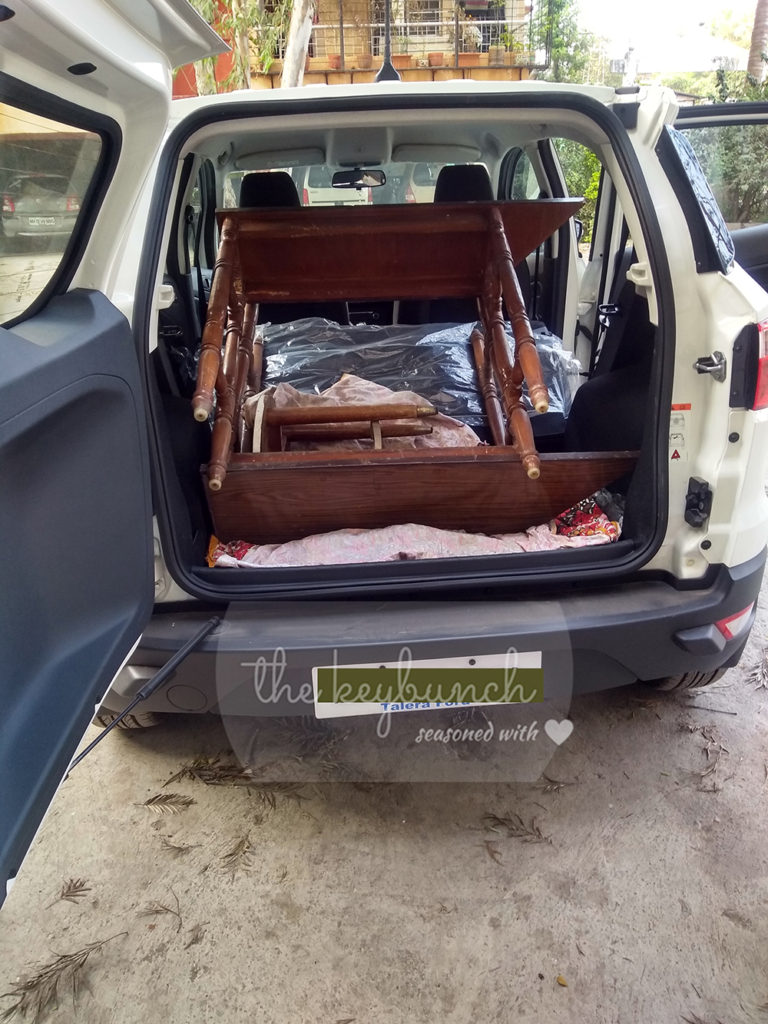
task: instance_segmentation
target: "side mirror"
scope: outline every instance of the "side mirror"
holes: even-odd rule
[[[584,233],[584,226],[582,221],[577,218],[574,218],[574,224],[577,244],[580,243]]]
[[[357,168],[349,171],[337,171],[332,176],[332,188],[349,189],[357,189],[383,186],[387,180],[384,172],[378,169],[366,169]]]

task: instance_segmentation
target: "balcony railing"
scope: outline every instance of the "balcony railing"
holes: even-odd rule
[[[393,16],[391,28],[391,48],[395,67],[459,67],[476,62],[498,67],[505,66],[533,69],[548,67],[550,49],[548,0],[539,0],[536,11],[524,0],[508,0],[506,7],[496,7],[482,14],[466,13],[456,5],[452,19],[426,19],[420,11],[417,17]],[[341,3],[339,20],[321,22],[313,26],[308,54],[320,67],[345,71],[374,69],[380,67],[385,48],[384,22],[344,18]]]

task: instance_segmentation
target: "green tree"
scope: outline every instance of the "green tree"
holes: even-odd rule
[[[570,139],[557,138],[553,142],[565,178],[568,194],[572,196],[583,196],[585,201],[578,214],[583,226],[582,242],[587,242],[591,240],[602,165],[594,152],[582,144]]]
[[[750,44],[750,48],[747,66],[747,72],[754,79],[761,82],[765,76],[765,52],[768,47],[768,0],[757,0]]]
[[[768,147],[768,126],[761,124],[744,123],[717,127],[693,127],[686,130],[686,135],[694,149],[708,179],[726,220],[732,226],[767,222],[768,218],[768,183],[763,172],[765,151]],[[729,72],[721,69],[716,72],[714,93],[710,98],[720,102],[739,100],[768,100],[768,81],[761,82],[745,72]]]
[[[578,9],[576,0],[549,0],[545,15],[538,25],[538,32],[542,34],[548,45],[550,56],[549,68],[538,77],[557,82],[583,83],[588,81],[590,69],[594,66],[595,53],[600,49],[598,40],[593,34],[580,28],[578,22]]]
[[[264,0],[189,0],[196,11],[233,47],[233,65],[230,74],[220,83],[216,82],[214,58],[195,63],[196,81],[200,95],[233,89],[249,88],[251,84],[251,61],[262,71],[268,71],[287,36],[291,10],[291,0],[275,0],[268,7]]]

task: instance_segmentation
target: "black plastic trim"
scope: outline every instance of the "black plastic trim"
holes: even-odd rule
[[[311,705],[267,705],[257,700],[252,687],[253,662],[263,657],[267,667],[278,650],[281,654],[280,689],[295,692],[308,682],[312,665],[329,664],[334,651],[340,664],[367,663],[374,659],[391,660],[406,645],[414,658],[463,657],[507,649],[542,650],[546,685],[558,685],[558,670],[571,676],[573,693],[581,693],[693,671],[710,671],[735,664],[744,646],[747,633],[721,644],[711,636],[712,624],[757,600],[765,565],[765,552],[737,567],[713,566],[705,584],[685,591],[669,581],[646,579],[599,587],[575,588],[520,604],[504,597],[418,602],[360,600],[331,602],[298,601],[284,606],[266,601],[221,608],[222,625],[180,669],[173,682],[180,697],[186,688],[196,704],[183,710],[232,714],[298,714],[311,712]],[[196,604],[181,610],[158,608],[130,662],[135,666],[158,667],[168,660],[211,613]],[[118,681],[104,702],[112,710],[121,710],[144,679],[129,676]],[[146,710],[179,712],[178,699],[160,692]]]
[[[67,101],[0,72],[0,100],[16,108],[98,134],[102,144],[97,165],[81,203],[81,211],[58,265],[47,284],[23,312],[1,325],[7,329],[33,316],[43,308],[53,296],[67,291],[89,240],[99,209],[115,172],[122,144],[122,133],[118,123],[106,116]]]
[[[676,117],[676,126],[682,129],[695,126],[709,126],[724,122],[733,123],[751,123],[763,119],[768,119],[768,102],[760,101],[740,101],[742,102],[709,104],[685,107],[681,107]]]
[[[614,111],[627,129],[632,130],[637,127],[639,111],[639,102],[631,103],[623,102],[614,105]]]
[[[709,624],[698,626],[678,631],[673,637],[674,641],[684,650],[695,655],[718,654],[726,648],[726,639],[713,623]]]
[[[742,328],[734,342],[732,360],[730,398],[729,403],[731,408],[751,409],[754,404],[757,382],[759,342],[759,332],[756,324],[750,324]]]
[[[590,97],[571,94],[456,93],[413,96],[404,88],[398,92],[335,98],[330,94],[314,97],[297,96],[290,101],[267,98],[241,104],[215,103],[196,110],[173,130],[161,152],[148,222],[156,228],[148,233],[138,275],[134,327],[138,347],[144,360],[145,375],[149,373],[146,339],[149,335],[152,291],[161,252],[162,231],[181,148],[194,132],[211,123],[282,115],[385,110],[417,107],[427,110],[492,108],[501,109],[571,110],[592,119],[607,135],[630,192],[647,245],[650,268],[657,289],[660,320],[658,331],[660,357],[656,360],[650,385],[659,410],[640,462],[655,482],[653,529],[648,537],[608,565],[596,560],[577,564],[569,558],[569,564],[547,574],[547,583],[572,581],[576,575],[588,572],[595,581],[606,581],[639,570],[660,548],[666,529],[668,506],[667,445],[674,361],[675,319],[672,283],[661,231],[652,198],[627,133],[615,113]],[[183,564],[170,524],[168,488],[161,473],[160,444],[153,408],[149,407],[151,447],[159,526],[166,563],[173,578],[193,596],[206,600],[252,600],[255,595],[228,590],[193,573]],[[532,571],[531,562],[515,561],[513,567],[496,568],[494,582],[541,582],[541,569]],[[478,586],[477,559],[467,558],[458,563],[448,580],[442,576],[439,583],[466,588]],[[333,570],[350,596],[371,593],[371,579],[348,582],[348,568],[343,566]],[[296,597],[294,589],[278,584],[259,589],[259,597]],[[325,592],[325,586],[309,582],[303,590],[306,597]]]

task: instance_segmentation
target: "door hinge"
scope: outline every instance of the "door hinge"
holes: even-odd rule
[[[684,517],[687,524],[695,528],[703,528],[711,512],[713,493],[709,485],[706,481],[691,477],[689,483],[685,501],[685,510]]]
[[[711,374],[712,378],[719,382],[724,382],[726,378],[727,362],[726,358],[722,352],[716,351],[710,356],[699,357],[693,365],[693,368],[700,374]]]

